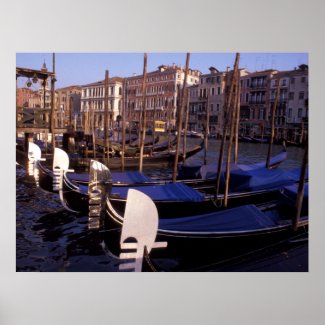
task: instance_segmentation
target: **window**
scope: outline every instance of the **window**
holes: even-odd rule
[[[299,92],[299,99],[304,99],[304,92]]]
[[[212,95],[216,94],[215,93],[215,89],[213,88],[210,90],[212,91]]]
[[[246,86],[249,87],[250,85],[250,80],[248,78],[246,81]]]
[[[294,92],[289,92],[289,100],[294,100]]]
[[[286,79],[283,79],[282,82],[282,86],[286,86]]]
[[[289,108],[288,111],[288,118],[291,118],[292,116],[292,108]]]
[[[305,83],[306,79],[305,77],[301,77],[301,83]]]
[[[218,93],[216,94],[220,95],[221,91],[221,87],[218,87]]]
[[[249,95],[250,94],[246,93],[246,102],[250,101],[249,100]]]
[[[294,84],[295,84],[295,78],[293,76],[290,80],[291,83]]]
[[[259,114],[259,119],[262,120],[263,120],[264,112],[264,110],[262,109],[260,109]]]
[[[298,111],[298,118],[301,118],[302,117],[302,113],[303,109],[301,108],[299,108]]]
[[[213,112],[213,104],[211,104],[210,107],[211,112]]]

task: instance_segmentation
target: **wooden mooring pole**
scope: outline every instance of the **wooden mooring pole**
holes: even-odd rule
[[[215,197],[217,197],[219,193],[220,181],[221,176],[223,159],[224,153],[224,148],[226,140],[227,132],[228,127],[229,123],[230,108],[231,102],[231,96],[233,92],[235,79],[235,71],[237,71],[238,67],[240,54],[236,52],[236,56],[234,66],[234,70],[232,75],[231,78],[230,90],[229,91],[228,98],[226,106],[225,117],[223,129],[223,133],[220,148],[218,163],[216,182],[215,195]]]
[[[278,79],[277,82],[276,96],[275,99],[272,109],[271,116],[271,136],[269,145],[268,150],[266,164],[266,168],[269,168],[270,166],[270,161],[272,152],[272,148],[274,139],[275,131],[275,113],[280,93],[280,79]]]
[[[140,145],[140,149],[139,168],[139,172],[142,172],[143,166],[143,156],[144,146],[146,131],[146,89],[147,69],[147,53],[144,53],[143,75],[142,92],[142,120],[140,132],[142,128]]]
[[[235,127],[235,140],[234,157],[234,163],[237,164],[238,158],[238,142],[239,130],[240,112],[240,96],[241,92],[240,81],[240,74],[239,74],[237,82],[237,89],[238,94],[236,104],[236,113],[235,120],[236,118]]]
[[[154,105],[153,116],[152,122],[153,120],[153,140],[151,150],[151,154],[154,150],[155,143],[156,131],[155,123],[156,119],[156,108],[158,99],[158,95],[157,93],[156,98]]]
[[[171,147],[170,141],[171,139],[171,121],[172,109],[173,105],[168,105],[168,109],[167,107],[168,113],[168,131],[167,135],[168,147],[168,152],[170,151]]]
[[[93,154],[93,158],[96,159],[96,147],[95,130],[95,110],[94,105],[93,103],[89,104],[91,105],[91,130],[92,138]]]
[[[121,163],[121,167],[122,171],[124,171],[125,165],[125,149],[126,145],[125,144],[126,132],[125,128],[126,120],[126,114],[127,96],[126,81],[125,79],[123,86],[122,108],[122,148]]]
[[[209,120],[210,116],[209,111],[209,94],[207,94],[206,110],[206,119],[205,124],[204,141],[204,157],[203,162],[204,160],[204,165],[208,164],[207,163],[207,158],[208,144],[209,126]]]
[[[298,229],[299,221],[301,213],[302,206],[304,194],[304,190],[305,178],[307,169],[308,161],[308,140],[307,138],[306,145],[300,174],[300,178],[298,188],[296,202],[295,210],[296,212],[295,216],[293,220],[293,229],[296,231]]]
[[[178,124],[177,139],[175,156],[173,170],[172,179],[174,184],[176,182],[178,163],[179,148],[180,146],[181,132],[183,115],[185,98],[186,89],[188,72],[189,66],[190,57],[190,53],[187,53],[186,57],[186,61],[185,74],[184,79],[182,92],[181,103],[178,119]]]
[[[105,158],[105,153],[107,149],[106,161],[108,167],[109,161],[109,121],[108,102],[108,95],[109,85],[108,87],[109,79],[109,72],[107,69],[105,72],[105,87],[104,106],[104,111],[105,109],[104,116],[104,143],[105,141],[104,150],[104,160]]]
[[[225,187],[224,192],[224,207],[227,207],[228,199],[229,186],[230,176],[230,169],[231,153],[234,134],[234,130],[236,125],[236,120],[235,120],[237,108],[238,96],[240,96],[239,91],[238,85],[239,81],[239,75],[238,68],[235,72],[234,70],[235,78],[236,82],[235,80],[234,98],[231,98],[232,103],[232,108],[230,114],[230,132],[228,146],[227,152],[226,167]]]
[[[188,88],[187,90],[187,101],[185,117],[184,133],[183,136],[183,164],[185,164],[186,156],[187,137],[188,120],[189,118],[190,93],[190,91]]]
[[[56,112],[55,107],[55,80],[56,82],[55,75],[55,53],[52,54],[53,68],[53,72],[54,76],[51,77],[51,116],[50,127],[50,131],[52,134],[52,147],[53,153],[54,155],[55,141],[55,123],[56,115],[55,117]],[[45,96],[44,98],[44,107],[45,105]],[[44,88],[44,93],[45,91],[45,86]]]

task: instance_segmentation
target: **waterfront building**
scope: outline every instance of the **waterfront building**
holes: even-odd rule
[[[207,118],[207,109],[209,116],[209,134],[216,136],[220,136],[223,132],[224,119],[228,89],[230,84],[230,78],[232,74],[232,71],[220,71],[213,67],[209,67],[210,73],[208,74],[201,75],[199,84],[191,87],[189,87],[190,91],[190,100],[189,121],[188,130],[193,130],[197,132],[201,132],[205,130]],[[249,72],[245,69],[239,69],[240,77],[243,78],[248,75]],[[247,88],[243,84],[242,88],[243,94],[247,94]]]
[[[19,107],[32,108],[41,107],[41,99],[39,94],[37,90],[33,90],[29,88],[25,87],[21,88],[17,88],[17,106]]]
[[[308,65],[301,65],[294,70],[289,72],[289,76],[288,99],[288,103],[286,113],[286,126],[290,134],[292,139],[296,141],[302,141],[304,136],[303,131],[308,129],[309,113],[309,93],[308,86],[309,82],[308,73]],[[300,133],[301,139],[297,140],[298,132]]]
[[[93,83],[86,84],[81,86],[81,117],[83,126],[85,126],[85,119],[88,118],[87,114],[94,111],[94,124],[96,128],[103,130],[104,128],[105,102],[104,104],[105,96],[105,80],[101,80]],[[109,78],[108,89],[108,106],[110,126],[112,129],[118,125],[121,114],[122,104],[122,99],[123,83],[124,79],[119,77]]]
[[[297,128],[303,128],[307,129],[308,125],[308,65],[301,65],[300,67],[289,71],[267,70],[249,73],[241,77],[241,107],[240,134],[252,136],[266,134],[270,134],[271,126],[271,118],[272,110],[276,96],[276,90],[278,79],[280,84],[280,91],[275,114],[275,134],[277,138],[292,138],[294,132],[297,132]],[[301,126],[302,122],[305,125]]]
[[[67,87],[56,89],[57,96],[56,107],[56,119],[60,127],[72,126],[73,125],[76,130],[78,124],[80,126],[80,120],[81,98],[81,92],[82,87],[77,85],[73,85]]]
[[[241,107],[243,110],[241,113],[241,134],[252,136],[263,134],[269,123],[271,111],[271,104],[270,100],[271,94],[271,82],[279,71],[271,69],[260,71],[247,74],[242,79],[243,88],[241,92],[242,98],[244,101]]]
[[[180,97],[185,75],[185,69],[174,64],[170,66],[166,65],[159,66],[157,70],[147,73],[146,88],[146,101],[145,106],[146,110],[147,124],[148,128],[153,128],[153,119],[158,120],[166,123],[166,130],[169,126],[175,129],[177,114],[177,109],[180,103]],[[142,109],[142,91],[143,75],[134,76],[126,78],[126,119],[132,123],[132,128],[138,128]],[[188,69],[187,85],[193,85],[198,83],[201,74],[199,70]]]
[[[201,75],[199,84],[189,87],[190,91],[190,96],[189,119],[188,130],[191,131],[201,132],[205,130],[207,119],[207,113],[209,113],[209,133],[214,134],[221,134],[222,130],[223,116],[224,95],[226,82],[226,72],[221,72],[213,67],[209,67],[210,73]]]

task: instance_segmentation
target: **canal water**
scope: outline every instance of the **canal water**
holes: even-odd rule
[[[26,170],[17,164],[16,169],[16,270],[20,272],[38,271],[49,272],[84,272],[119,272],[119,261],[109,250],[104,243],[102,234],[97,231],[88,231],[87,216],[78,216],[63,209],[61,205],[57,194],[48,193],[36,187],[34,181],[26,175]],[[212,267],[203,270],[208,271],[308,271],[308,243],[297,247],[289,248],[284,251],[278,250],[269,254],[264,253],[261,257],[253,257],[247,265],[238,264],[232,265],[229,269],[225,268],[219,270]],[[239,143],[239,155],[238,162],[243,163],[253,163],[263,161],[267,155],[268,146],[264,144],[257,144]],[[287,170],[301,166],[303,149],[295,147],[287,147],[288,158],[280,167]],[[220,145],[220,140],[209,139],[208,162],[215,162]],[[167,176],[171,174],[171,169],[152,169],[144,169],[149,176]],[[190,158],[188,163],[195,164],[201,163],[203,159],[203,151]],[[200,139],[187,139],[189,147],[200,142]],[[281,151],[281,146],[275,145],[273,149],[273,155]],[[260,263],[269,258],[271,262]],[[285,261],[278,260],[285,255]],[[292,261],[287,257],[293,256]],[[293,258],[298,255],[298,260]]]

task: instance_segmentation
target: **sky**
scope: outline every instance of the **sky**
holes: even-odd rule
[[[55,68],[57,77],[56,88],[64,87],[72,85],[82,85],[105,79],[105,70],[109,70],[110,77],[118,76],[123,77],[131,76],[134,74],[141,75],[143,71],[143,53],[55,53]],[[268,69],[287,70],[291,70],[301,64],[308,64],[308,53],[240,53],[240,68],[245,68],[252,72]],[[191,53],[190,58],[190,68],[199,70],[204,74],[209,73],[209,67],[213,66],[220,71],[224,71],[229,67],[233,68],[235,57],[235,53]],[[45,61],[49,71],[52,71],[52,53],[16,53],[16,66],[25,68],[40,69]],[[159,65],[171,65],[174,63],[185,67],[186,53],[148,53],[147,72],[156,70]],[[25,86],[27,80],[23,78],[18,78],[18,84],[19,88]]]

